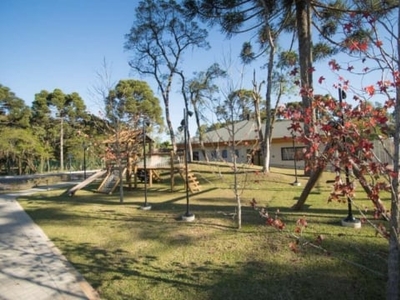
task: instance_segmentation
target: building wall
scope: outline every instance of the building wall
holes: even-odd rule
[[[282,141],[284,142],[274,143],[271,145],[270,166],[294,168],[293,152],[294,153],[292,141]],[[249,144],[243,143],[243,145],[239,145],[236,147],[237,163],[248,163],[250,162],[255,165],[262,165],[262,158],[259,151],[255,151],[253,146]],[[208,145],[206,152],[210,161],[218,161],[233,162],[233,153],[231,148],[226,145],[218,145],[212,146]],[[204,161],[206,160],[203,153],[197,145],[193,145],[193,159],[196,161]],[[301,157],[302,151],[302,147],[295,145],[297,155],[296,166],[299,170],[304,168],[304,162]]]

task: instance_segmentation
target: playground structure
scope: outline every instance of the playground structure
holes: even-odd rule
[[[112,194],[120,183],[120,179],[124,177],[129,189],[136,188],[143,177],[139,175],[143,172],[147,172],[147,176],[149,187],[152,187],[153,181],[160,180],[160,172],[170,172],[171,192],[175,187],[175,174],[178,173],[182,178],[186,186],[186,175],[185,165],[182,158],[171,151],[165,152],[157,152],[152,149],[153,140],[147,134],[144,138],[142,130],[135,131],[125,131],[120,133],[118,139],[115,135],[103,142],[106,146],[107,150],[104,158],[106,163],[106,169],[97,172],[88,178],[73,187],[67,191],[68,195],[73,196],[79,190],[98,179],[104,177],[96,192],[107,194]],[[199,182],[194,174],[188,169],[188,187],[191,193],[197,192],[201,190]],[[148,151],[146,151],[146,165],[144,165],[143,152],[143,145],[147,145]]]
[[[154,179],[159,180],[160,179],[159,172],[162,171],[170,171],[171,186],[171,190],[174,190],[175,182],[174,178],[176,173],[180,173],[179,174],[185,182],[185,166],[180,157],[175,155],[171,150],[169,153],[152,153],[147,159],[146,169],[148,173],[149,186],[151,187]],[[188,184],[190,192],[194,193],[200,191],[201,189],[199,182],[196,177],[195,174],[188,170]],[[143,159],[134,165],[134,187],[137,188],[138,175],[140,170],[144,170]]]

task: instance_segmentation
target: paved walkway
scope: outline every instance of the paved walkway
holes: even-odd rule
[[[72,266],[43,232],[24,211],[15,198],[23,194],[31,194],[41,189],[33,189],[28,191],[5,194],[0,194],[0,300],[45,300],[100,299],[95,291]]]

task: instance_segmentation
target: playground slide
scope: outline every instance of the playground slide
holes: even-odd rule
[[[73,196],[77,190],[79,190],[86,186],[92,182],[96,179],[102,176],[106,173],[107,173],[107,170],[101,170],[92,175],[83,181],[76,185],[70,189],[67,192],[69,196]]]

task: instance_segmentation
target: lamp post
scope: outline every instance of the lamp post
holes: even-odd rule
[[[296,150],[295,143],[295,137],[296,137],[294,132],[292,130],[292,139],[293,155],[294,167],[295,177],[295,181],[291,184],[294,186],[299,186],[302,184],[298,181],[297,168]]]
[[[348,211],[348,216],[341,221],[342,226],[348,227],[359,228],[361,227],[361,222],[355,218],[353,217],[352,210],[352,202],[351,198],[347,195]],[[344,114],[342,109],[342,105],[343,99],[346,99],[346,94],[339,86],[338,91],[338,93],[340,109],[342,112],[341,116],[341,120],[342,128],[344,125]],[[345,169],[346,184],[347,186],[350,184],[349,173],[349,169],[347,165],[346,164]],[[343,134],[342,142],[343,140],[343,145],[345,145],[345,137]]]
[[[192,116],[194,112],[188,111],[187,112],[185,108],[183,111],[184,117],[184,118],[181,122],[181,129],[183,126],[184,132],[184,144],[185,150],[184,154],[185,168],[185,176],[186,198],[186,213],[182,216],[182,220],[185,221],[190,222],[194,220],[195,220],[195,215],[191,213],[190,214],[189,193],[188,171],[188,116]]]
[[[149,121],[145,118],[144,117],[142,121],[143,123],[142,139],[143,153],[143,159],[144,179],[144,205],[142,206],[141,207],[142,210],[149,210],[151,209],[151,205],[148,204],[147,199],[147,170],[146,151],[146,127],[150,125]]]

